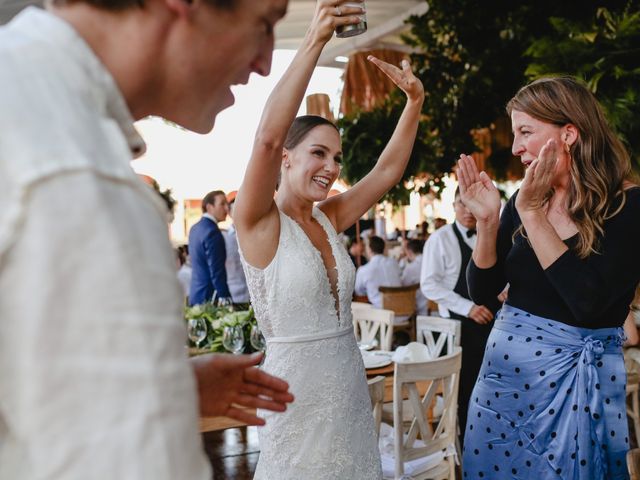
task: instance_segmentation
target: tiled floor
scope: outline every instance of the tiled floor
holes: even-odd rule
[[[212,432],[203,434],[204,447],[212,463],[216,480],[252,480],[259,455],[258,437],[256,427],[244,427],[242,428],[234,428],[216,432]]]

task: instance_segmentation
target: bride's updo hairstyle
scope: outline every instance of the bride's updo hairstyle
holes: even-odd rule
[[[339,134],[340,132],[334,123],[322,117],[314,115],[304,115],[296,118],[293,122],[288,132],[284,143],[284,147],[289,150],[295,148],[307,135],[310,131],[319,126],[326,125],[333,127]]]

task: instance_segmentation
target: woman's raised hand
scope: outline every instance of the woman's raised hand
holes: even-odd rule
[[[364,7],[358,7],[343,5],[346,1],[355,2],[361,2],[364,0],[318,0],[316,4],[316,8],[314,16],[308,32],[314,40],[323,44],[330,40],[335,30],[338,26],[342,26],[356,24],[361,21],[359,16],[364,12]]]
[[[476,164],[473,158],[468,155],[462,154],[458,162],[458,167],[456,171],[459,183],[461,200],[478,221],[482,223],[499,220],[500,202],[500,194],[490,178],[484,171],[478,172]]]
[[[542,148],[538,154],[538,158],[533,161],[526,170],[524,179],[520,187],[515,203],[516,209],[521,216],[526,213],[540,210],[546,204],[551,187],[551,183],[554,176],[558,159],[557,143],[551,138]]]
[[[370,54],[367,58],[373,63],[395,83],[406,94],[408,99],[414,101],[418,100],[423,102],[424,98],[424,88],[422,83],[414,74],[408,60],[402,60],[401,65],[402,69],[381,60]]]

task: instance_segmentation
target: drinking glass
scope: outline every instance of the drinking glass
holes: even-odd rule
[[[237,325],[235,326],[224,326],[223,332],[222,343],[226,350],[234,354],[238,354],[241,353],[244,347],[245,340],[242,326]]]
[[[207,324],[205,318],[192,318],[188,320],[187,329],[188,327],[188,338],[195,344],[196,348],[199,348],[199,344],[206,338],[207,334]]]
[[[266,341],[260,329],[257,325],[253,325],[251,329],[250,336],[250,342],[253,347],[256,351],[264,351],[266,348]]]

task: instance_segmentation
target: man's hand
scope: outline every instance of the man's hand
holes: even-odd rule
[[[471,309],[468,316],[477,323],[481,325],[485,325],[489,323],[493,320],[493,314],[487,307],[480,305],[474,305]]]
[[[241,421],[250,425],[265,425],[264,420],[238,407],[250,407],[282,412],[286,410],[286,404],[291,402],[295,399],[288,391],[289,386],[286,382],[270,375],[256,367],[259,363],[263,354],[258,353],[250,355],[213,354],[202,355],[192,358],[191,362],[197,381],[200,406],[200,415],[205,416],[226,416]]]

